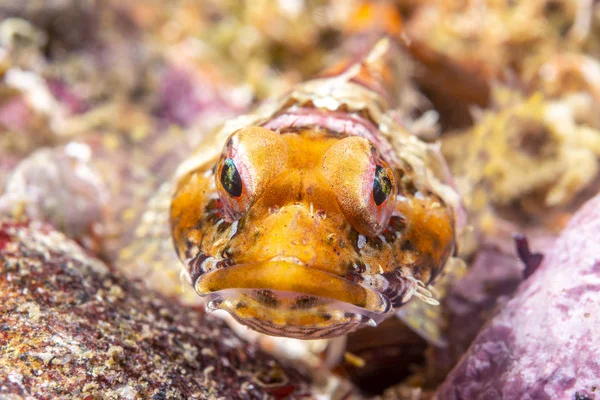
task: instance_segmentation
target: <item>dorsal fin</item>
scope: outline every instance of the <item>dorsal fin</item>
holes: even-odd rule
[[[361,85],[379,94],[386,103],[385,108],[395,108],[399,97],[400,83],[404,81],[400,75],[406,73],[401,70],[401,65],[403,58],[399,56],[400,48],[398,44],[403,34],[402,18],[396,6],[392,2],[367,0],[357,5],[344,28],[346,39],[342,49],[343,57],[320,75],[322,77],[344,79]]]

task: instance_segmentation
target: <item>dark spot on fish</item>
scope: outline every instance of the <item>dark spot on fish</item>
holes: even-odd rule
[[[395,242],[400,235],[396,233],[403,233],[406,228],[406,224],[404,218],[395,215],[390,218],[389,222],[383,233],[383,235],[388,243],[391,244]]]
[[[413,243],[409,240],[407,239],[403,241],[401,245],[401,250],[404,251],[414,251],[416,250]]]
[[[222,233],[226,230],[231,226],[231,223],[229,223],[224,221],[217,226],[217,231],[218,233]]]
[[[333,245],[334,239],[334,235],[329,235],[327,238],[327,244],[331,245],[332,243]]]
[[[278,301],[276,294],[269,290],[259,290],[255,292],[255,297],[258,302],[267,307],[276,308],[279,304],[279,299]]]
[[[406,280],[399,269],[382,274],[381,275],[388,283],[387,288],[380,293],[388,298],[390,302],[392,307],[400,307],[403,303],[402,299],[405,296],[408,289],[408,285],[406,284]]]
[[[350,271],[345,275],[345,279],[353,283],[358,283],[363,281],[364,280],[362,276],[359,272],[355,271]]]
[[[231,258],[233,254],[233,252],[230,247],[226,247],[226,248],[222,250],[221,255],[224,258]]]
[[[225,259],[216,263],[216,268],[224,268],[232,266],[234,263],[234,261],[232,259],[228,258],[226,259]]]
[[[333,316],[329,313],[325,313],[321,314],[321,317],[326,321],[330,320],[332,317]]]
[[[366,265],[363,261],[357,260],[355,262],[351,263],[352,267],[357,273],[362,274],[366,272]]]
[[[188,259],[194,256],[194,254],[197,248],[196,244],[191,241],[189,237],[186,237],[185,254],[185,258]]]
[[[246,303],[242,301],[238,301],[235,305],[235,308],[239,310],[240,309],[246,308],[247,306],[247,304]]]
[[[348,241],[353,244],[353,247],[356,253],[359,253],[360,251],[359,247],[358,246],[358,238],[359,236],[357,231],[353,229],[352,229],[349,234],[348,237]]]
[[[211,301],[212,304],[217,308],[218,308],[223,304],[224,300],[222,298],[218,298],[216,299]]]
[[[384,246],[386,243],[378,236],[374,237],[370,237],[368,242],[371,247],[377,250],[381,250]]]
[[[314,307],[318,302],[318,299],[314,296],[308,296],[304,297],[301,297],[296,300],[294,308],[301,309],[306,309]]]
[[[206,205],[204,209],[205,214],[204,218],[199,218],[196,228],[200,230],[204,224],[215,225],[222,217],[222,204],[220,200],[216,199],[211,199]]]
[[[434,272],[438,269],[438,264],[430,253],[415,253],[415,261],[410,264],[410,268],[411,268],[414,275],[418,279],[422,280],[426,283],[424,278],[428,278],[432,276]]]
[[[237,230],[236,232],[238,233],[243,230],[246,221],[246,217],[243,217],[238,220]]]
[[[194,285],[197,280],[204,272],[202,269],[202,263],[210,256],[200,251],[187,263],[187,269],[192,281]]]

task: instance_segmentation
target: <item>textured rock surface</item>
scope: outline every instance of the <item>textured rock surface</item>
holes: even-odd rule
[[[600,235],[600,196],[595,196],[573,218],[537,271],[521,285],[516,294],[479,334],[465,355],[451,373],[438,392],[438,399],[519,399],[600,399],[600,343],[597,338],[600,327],[600,247],[597,242]]]
[[[128,398],[160,399],[173,398],[274,398],[289,396],[296,398],[313,395],[314,382],[305,374],[278,361],[235,336],[222,321],[189,308],[183,308],[152,291],[114,275],[104,264],[88,255],[75,243],[46,225],[34,222],[22,223],[0,221],[0,397],[23,398]]]

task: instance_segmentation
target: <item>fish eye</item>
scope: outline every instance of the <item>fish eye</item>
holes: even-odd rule
[[[233,159],[227,157],[224,161],[223,166],[221,170],[220,180],[223,187],[227,193],[234,197],[239,197],[242,193],[242,180],[233,160]]]
[[[373,184],[373,198],[377,206],[380,206],[389,196],[392,192],[392,182],[389,175],[388,171],[380,165],[376,165],[375,174]]]
[[[226,220],[231,221],[238,219],[247,212],[266,189],[271,181],[283,171],[289,152],[287,144],[280,134],[262,127],[247,127],[232,133],[226,142],[216,167],[214,175],[215,184]]]
[[[380,154],[367,139],[359,137],[348,137],[341,140],[330,147],[324,155],[322,169],[324,176],[329,182],[330,186],[345,217],[358,232],[367,236],[376,236],[384,230],[388,223],[395,206],[396,183],[393,171]]]

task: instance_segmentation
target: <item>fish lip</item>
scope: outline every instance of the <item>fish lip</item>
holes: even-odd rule
[[[269,290],[279,292],[286,292],[328,299],[338,302],[346,303],[374,314],[386,315],[392,308],[390,301],[385,295],[339,276],[329,273],[308,265],[295,257],[277,256],[267,261],[232,265],[225,268],[214,270],[201,275],[194,284],[196,292],[201,296],[207,296],[214,293],[232,289],[247,290]]]

